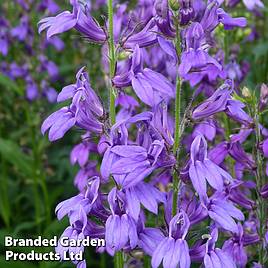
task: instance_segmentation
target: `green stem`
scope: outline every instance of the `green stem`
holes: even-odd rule
[[[259,126],[259,112],[257,107],[255,110],[254,123],[255,123],[256,137],[256,147],[254,151],[255,151],[255,158],[257,166],[257,169],[255,173],[256,177],[257,191],[257,215],[259,220],[260,226],[258,231],[260,239],[259,248],[259,262],[264,268],[265,264],[266,254],[265,244],[265,240],[266,218],[266,213],[265,213],[267,208],[265,199],[264,201],[260,195],[260,191],[265,182],[264,179],[263,168],[264,164],[262,156],[260,151],[259,148],[261,141],[261,134]],[[258,106],[257,104],[256,107]]]
[[[177,160],[179,156],[178,151],[180,145],[181,135],[181,79],[177,73],[176,84],[176,88],[175,109],[175,135],[174,139],[173,152],[176,158]],[[178,193],[179,189],[179,174],[175,167],[173,174],[173,194],[172,211],[172,215],[175,216],[177,212]],[[176,34],[175,45],[178,57],[179,57],[181,51],[180,36],[179,25],[176,14],[175,14],[174,18],[175,20]]]
[[[117,268],[123,268],[124,266],[124,264],[123,253],[120,251],[116,253],[114,257],[114,266]]]
[[[37,169],[36,165],[35,156],[35,148],[36,140],[35,142],[34,132],[31,126],[30,129],[30,133],[32,144],[34,163],[32,173],[34,185],[33,183],[34,202],[35,208],[35,222],[37,227],[37,231],[40,232],[41,230],[41,225],[40,227],[41,219],[41,208],[40,203],[41,203],[39,199],[38,178],[36,170]],[[31,112],[28,107],[27,105],[26,107],[26,117],[28,125],[29,126],[33,125],[32,124],[30,116]]]
[[[107,0],[108,14],[108,23],[109,25],[108,30],[109,34],[108,39],[109,53],[109,62],[110,84],[109,94],[110,96],[110,107],[109,112],[110,122],[112,125],[115,124],[116,117],[115,108],[115,97],[116,99],[115,91],[112,85],[111,81],[115,74],[116,60],[115,49],[113,33],[113,0]],[[124,264],[123,253],[124,252],[120,251],[115,254],[114,262],[116,268],[123,268]]]
[[[116,61],[115,50],[114,40],[113,33],[113,1],[111,0],[107,0],[108,12],[108,19],[109,29],[108,27],[109,35],[108,41],[109,51],[109,65],[110,79],[110,83],[111,83],[111,80],[114,76],[115,72]],[[115,91],[112,85],[112,84],[110,84],[110,90],[109,88],[110,106],[110,121],[112,125],[115,123]]]

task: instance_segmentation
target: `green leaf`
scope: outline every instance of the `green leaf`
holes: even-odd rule
[[[4,88],[8,90],[9,90],[13,91],[22,96],[24,94],[24,90],[19,87],[15,82],[8,77],[2,74],[0,74],[0,85]]]
[[[27,155],[21,151],[20,147],[17,144],[10,140],[0,138],[0,153],[5,160],[10,163],[14,165],[20,172],[26,176],[31,177],[32,175],[32,168],[33,162],[31,158]]]
[[[260,43],[256,45],[253,51],[255,55],[255,58],[258,59],[261,57],[262,57],[268,53],[268,47],[266,43]]]

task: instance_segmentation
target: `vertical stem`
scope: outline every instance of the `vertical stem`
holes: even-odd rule
[[[111,0],[107,0],[108,12],[108,19],[109,29],[108,27],[109,35],[108,41],[109,51],[109,62],[110,80],[110,84],[115,72],[116,60],[115,53],[115,49],[113,33],[113,1]],[[110,121],[112,125],[115,123],[115,92],[113,87],[111,83],[110,86],[109,92],[110,102]]]
[[[264,165],[262,156],[259,147],[261,140],[261,135],[259,125],[259,118],[258,103],[257,105],[256,103],[254,120],[256,133],[256,139],[255,158],[257,166],[257,169],[255,173],[256,178],[257,190],[257,214],[259,221],[260,226],[258,231],[260,239],[259,248],[259,262],[264,268],[266,255],[265,243],[265,239],[266,219],[266,201],[262,199],[261,194],[260,196],[260,191],[264,183],[263,165]]]
[[[124,262],[123,255],[121,251],[120,251],[116,253],[114,257],[114,264],[116,268],[123,268],[124,266]]]
[[[113,31],[113,0],[107,0],[108,14],[108,22],[109,26],[108,30],[109,34],[108,42],[109,50],[109,61],[110,85],[109,93],[110,97],[110,112],[109,114],[110,120],[111,125],[115,124],[116,115],[115,110],[115,92],[111,81],[114,76],[115,73],[116,61],[115,49]],[[123,253],[124,252],[120,251],[115,254],[114,260],[114,264],[116,268],[123,268],[124,264]]]
[[[178,159],[179,155],[178,154],[178,150],[180,145],[181,133],[181,127],[180,129],[181,121],[181,78],[180,78],[178,73],[177,72],[176,85],[176,89],[175,110],[175,135],[174,139],[173,152],[176,158]],[[173,176],[173,194],[172,211],[172,215],[175,216],[177,212],[178,193],[179,187],[179,176],[178,172],[174,169]],[[175,20],[176,34],[175,45],[177,53],[178,59],[181,51],[180,36],[178,17],[178,16],[174,15]]]

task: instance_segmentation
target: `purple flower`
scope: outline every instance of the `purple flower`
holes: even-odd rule
[[[158,213],[158,203],[161,202],[165,203],[165,194],[156,189],[154,186],[146,183],[141,182],[136,185],[137,186],[131,187],[125,190],[127,205],[127,209],[130,216],[131,216],[137,221],[140,214],[140,206],[141,204],[147,209],[151,212],[157,215]]]
[[[59,71],[57,66],[54,62],[47,59],[46,56],[42,55],[40,55],[39,58],[41,65],[40,64],[41,71],[44,70],[46,70],[51,78],[53,80],[54,80],[58,77]]]
[[[160,32],[164,35],[168,37],[174,38],[175,36],[175,30],[171,22],[170,17],[170,11],[168,7],[168,2],[167,0],[161,1],[157,0],[159,1],[155,1],[154,7],[156,12],[155,19],[158,28],[158,32]]]
[[[239,228],[237,224],[233,218],[238,219],[236,220],[244,221],[245,219],[243,213],[230,202],[226,200],[227,199],[222,196],[222,194],[214,194],[216,195],[211,197],[209,203],[206,205],[208,209],[208,214],[211,219],[215,221],[216,224],[222,228],[236,234],[240,233],[239,232]]]
[[[181,63],[179,67],[179,72],[181,76],[187,79],[187,75],[193,71],[201,70],[204,68],[210,67],[215,68],[215,70],[220,72],[222,69],[222,67],[219,62],[218,62],[208,54],[208,52],[203,48],[205,44],[205,33],[201,24],[196,22],[190,25],[186,30],[185,35],[184,33],[186,44],[186,50],[182,54],[181,59]]]
[[[32,29],[30,27],[29,23],[29,19],[27,15],[23,16],[22,16],[20,20],[20,24],[11,30],[11,34],[12,36],[17,38],[20,41],[24,41],[29,37],[33,35]]]
[[[89,214],[94,207],[96,201],[99,196],[100,179],[97,177],[93,177],[88,182],[86,191],[83,192],[76,196],[66,200],[58,204],[55,210],[57,215],[57,217],[60,221],[65,215],[69,214],[68,215],[71,225],[75,223],[79,219],[82,210],[85,215]],[[87,221],[85,219],[84,225],[86,225]]]
[[[97,162],[95,161],[89,161],[87,164],[82,167],[81,168],[77,173],[74,179],[74,184],[80,191],[84,191],[83,190],[87,184],[89,178],[94,176],[98,176],[99,174],[96,169]]]
[[[62,33],[74,28],[81,33],[87,38],[92,41],[99,43],[105,42],[107,38],[105,32],[93,18],[89,13],[87,5],[83,6],[76,0],[72,0],[71,3],[73,6],[73,12],[65,11],[61,13],[55,17],[49,17],[42,19],[39,23],[39,33],[48,28],[47,35],[48,39],[54,35]]]
[[[103,131],[103,124],[99,120],[103,115],[103,109],[101,104],[96,94],[91,87],[89,83],[89,78],[87,74],[82,67],[77,74],[77,80],[76,84],[71,85],[64,87],[58,96],[57,101],[60,102],[72,98],[72,104],[68,107],[64,107],[50,115],[43,123],[41,129],[43,135],[49,128],[49,139],[52,141],[62,138],[67,131],[72,127],[76,125],[89,131],[100,133]]]
[[[192,114],[192,118],[196,120],[198,119],[205,118],[212,115],[216,114],[216,113],[224,111],[226,108],[227,103],[231,93],[230,86],[229,84],[225,83],[218,89],[217,89],[213,95],[197,107],[194,110]]]
[[[131,62],[128,70],[124,73],[117,75],[113,78],[113,82],[115,86],[119,88],[131,86],[131,84],[133,88],[138,97],[146,104],[150,106],[154,106],[163,100],[167,100],[174,97],[174,87],[169,80],[166,79],[163,75],[152,70],[147,68],[143,69],[143,65],[142,50],[136,45],[135,49],[132,55]]]
[[[191,263],[190,258],[188,245],[185,239],[185,237],[188,231],[190,223],[188,218],[185,212],[182,211],[172,218],[169,224],[169,235],[162,240],[154,251],[152,257],[152,261],[151,263],[153,268],[158,268],[163,260],[163,268],[175,268],[179,265],[182,268],[189,268]]]
[[[260,193],[262,197],[267,199],[268,197],[268,184],[264,185],[261,189]]]
[[[70,161],[73,166],[77,161],[82,168],[88,161],[89,154],[91,151],[94,152],[96,151],[96,145],[93,143],[89,141],[90,137],[88,134],[86,134],[81,137],[84,139],[80,144],[79,144],[75,146],[71,152],[70,157]]]
[[[142,30],[136,33],[131,33],[126,37],[122,39],[122,46],[126,49],[135,49],[136,46],[139,46],[141,48],[150,46],[156,43],[157,41],[157,28],[156,23],[154,19],[151,19]]]
[[[39,93],[37,85],[32,79],[31,77],[27,77],[26,80],[27,81],[26,88],[26,98],[30,101],[32,101],[38,98]]]
[[[253,9],[260,8],[264,8],[264,4],[259,0],[243,0],[243,2],[248,9],[252,11]]]
[[[215,242],[217,241],[218,237],[218,231],[215,227],[212,231],[210,236],[206,244],[206,253],[204,257],[204,267],[207,268],[221,267],[225,267],[236,268],[235,264],[230,256],[222,250],[218,248],[215,248]]]
[[[9,43],[7,31],[5,28],[0,27],[0,52],[1,52],[3,56],[7,56],[9,47]]]
[[[139,240],[138,244],[145,252],[147,254],[151,256],[153,255],[153,253],[158,246],[164,238],[164,236],[162,232],[158,229],[154,228],[146,228],[141,232],[139,234]]]
[[[228,240],[224,242],[223,249],[223,251],[227,253],[228,255],[232,256],[233,260],[234,260],[238,267],[245,267],[245,266],[247,262],[247,256],[246,252],[244,248],[244,239],[243,234],[244,236],[243,229],[243,228],[241,224],[238,224],[239,232],[239,233],[234,235],[233,237]]]
[[[215,189],[222,192],[224,184],[229,184],[233,180],[231,176],[224,170],[209,159],[207,155],[207,145],[206,141],[201,134],[196,137],[192,143],[191,148],[191,163],[189,169],[189,175],[195,189],[200,196],[201,199],[206,199],[207,197],[206,190],[207,192],[206,179],[210,185]]]
[[[135,220],[121,209],[123,205],[118,192],[114,187],[110,192],[108,196],[108,200],[112,214],[109,217],[106,222],[106,234],[105,232],[106,247],[109,253],[113,254],[116,251],[120,250],[128,245],[129,245],[131,249],[135,248],[138,242],[137,226]]]
[[[195,1],[189,0],[180,0],[181,3],[179,11],[180,17],[180,24],[183,25],[187,25],[193,18],[194,20],[195,15],[195,11],[193,7],[193,2]]]
[[[242,145],[238,142],[234,143],[232,143],[230,144],[229,153],[236,161],[240,163],[247,168],[247,169],[252,170],[256,169],[256,165],[251,155],[247,154],[243,149]]]
[[[38,6],[38,10],[41,11],[45,11],[43,10],[48,9],[48,11],[52,14],[54,14],[59,11],[60,8],[59,7],[54,1],[55,0],[43,0]]]
[[[68,107],[64,107],[59,110],[51,114],[43,123],[41,127],[41,131],[43,135],[48,129],[49,131],[49,139],[50,141],[54,141],[63,137],[66,132],[76,124],[76,119],[74,109]]]
[[[200,23],[203,27],[205,29],[210,32],[214,30],[218,25],[221,22],[224,26],[225,30],[229,30],[234,28],[235,27],[245,27],[247,23],[246,19],[241,17],[242,18],[233,18],[221,8],[217,7],[220,6],[216,0],[210,0],[202,19]]]

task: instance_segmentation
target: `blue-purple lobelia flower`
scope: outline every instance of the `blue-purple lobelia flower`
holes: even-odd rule
[[[170,12],[167,0],[162,1],[157,0],[156,2],[155,0],[154,6],[156,13],[156,14],[154,17],[155,20],[158,28],[158,32],[160,32],[165,36],[172,38],[176,37],[175,36],[175,29],[171,23]]]
[[[20,20],[20,24],[11,30],[11,34],[12,36],[17,38],[20,41],[25,41],[28,36],[33,34],[33,33],[30,27],[29,21],[29,17],[25,15],[26,16],[22,16]]]
[[[230,201],[221,193],[217,191],[214,195],[209,198],[209,200],[206,205],[208,212],[209,217],[215,222],[217,227],[220,227],[235,234],[239,234],[239,229],[238,225],[235,221],[234,219],[238,220],[239,221],[244,221],[245,219],[244,214]]]
[[[225,30],[229,30],[234,28],[235,27],[245,27],[247,23],[246,19],[244,17],[234,18],[233,18],[221,8],[219,8],[219,4],[217,0],[208,0],[208,4],[202,19],[200,23],[206,31],[210,32],[214,30],[218,25],[221,22],[224,26]]]
[[[42,12],[47,9],[51,14],[54,14],[59,11],[60,8],[59,7],[54,0],[42,0],[40,4],[39,4],[37,8],[39,10],[37,11],[42,11]]]
[[[154,251],[152,255],[152,261],[151,263],[153,268],[156,268],[160,266],[161,262],[163,262],[163,268],[175,268],[179,265],[180,268],[189,268],[191,263],[189,252],[189,248],[185,238],[188,232],[189,226],[190,226],[190,222],[186,213],[182,209],[179,213],[172,218],[169,224],[169,229],[168,236],[163,239],[159,244]]]
[[[106,222],[106,231],[105,235],[106,243],[106,248],[109,253],[113,255],[115,251],[118,251],[125,247],[129,246],[132,250],[135,248],[138,242],[137,226],[135,221],[128,213],[124,205],[124,198],[119,191],[114,187],[110,192],[108,196],[108,200],[112,214],[109,217]]]
[[[104,114],[103,108],[98,97],[91,87],[89,82],[89,78],[83,67],[79,71],[76,77],[77,79],[76,84],[74,84],[64,87],[58,96],[58,103],[72,98],[72,103],[68,106],[64,107],[50,115],[43,123],[41,129],[43,134],[49,129],[49,140],[53,141],[62,138],[67,131],[75,125],[91,132],[101,133],[103,130],[103,124],[100,120]]]
[[[66,200],[58,204],[55,210],[58,218],[60,220],[66,215],[68,215],[70,222],[71,225],[76,222],[79,217],[81,213],[82,210],[85,215],[86,215],[90,213],[92,209],[93,210],[99,196],[100,179],[98,177],[94,177],[89,180],[87,185],[87,189],[82,192],[76,196]]]
[[[195,10],[193,6],[193,2],[196,2],[192,0],[180,0],[180,7],[179,11],[180,17],[180,25],[186,25],[191,21],[194,19],[195,15]]]
[[[175,163],[174,155],[167,151],[168,142],[165,147],[165,135],[162,136],[160,128],[155,127],[153,119],[153,113],[146,112],[137,115],[125,121],[119,123],[113,126],[112,132],[120,131],[119,134],[120,140],[116,139],[117,135],[112,137],[112,142],[108,148],[107,148],[102,161],[101,169],[101,173],[104,178],[108,178],[111,173],[113,175],[118,185],[124,188],[128,188],[137,184],[151,174],[155,170],[159,168],[171,168]],[[128,136],[127,125],[136,123],[138,127],[138,134],[135,142],[131,141],[128,142]]]
[[[113,83],[116,87],[121,88],[127,87],[132,85],[133,88],[138,97],[146,104],[150,106],[155,106],[163,100],[169,100],[170,98],[174,98],[174,87],[170,81],[161,74],[154,71],[148,68],[143,69],[143,53],[141,49],[136,45],[135,49],[132,55],[131,61],[128,68],[125,72],[116,75],[113,79]]]
[[[235,234],[231,238],[224,242],[223,249],[224,253],[225,252],[232,257],[238,267],[245,267],[247,263],[247,253],[245,247],[246,246],[258,242],[259,238],[257,234],[247,234],[243,229],[243,225],[239,224],[238,223],[239,233]]]
[[[195,189],[199,195],[201,199],[206,200],[207,196],[207,187],[206,182],[207,180],[211,187],[218,191],[222,191],[225,184],[231,183],[233,179],[224,169],[217,165],[208,158],[207,151],[207,143],[204,137],[201,134],[196,137],[192,143],[191,148],[191,163],[189,169],[189,176],[192,182]]]
[[[125,190],[125,193],[127,205],[127,209],[130,216],[132,216],[137,222],[140,215],[141,209],[141,204],[149,211],[157,215],[158,213],[158,203],[162,202],[163,203],[167,202],[166,201],[165,194],[159,191],[157,188],[150,184],[141,182],[136,185]]]
[[[139,234],[139,241],[138,243],[139,247],[143,249],[145,253],[152,257],[153,253],[158,246],[164,238],[164,236],[162,232],[159,229],[155,228],[144,228]]]
[[[246,6],[248,10],[253,11],[255,10],[264,8],[264,5],[262,1],[260,0],[243,0],[244,5]],[[230,3],[227,3],[231,6],[237,5],[236,4],[240,1],[235,0],[231,0]]]
[[[88,140],[86,139],[91,137],[84,137],[84,140],[73,148],[70,155],[70,161],[73,166],[77,161],[79,163],[80,167],[82,167],[86,164],[88,160],[89,154],[91,151],[94,152],[96,151],[96,145]]]
[[[181,58],[181,63],[179,67],[179,72],[182,77],[189,81],[194,85],[201,80],[204,75],[200,75],[198,72],[202,70],[206,70],[206,74],[210,77],[210,76],[221,75],[222,67],[220,63],[215,59],[211,56],[209,54],[206,48],[207,47],[205,36],[205,32],[201,24],[197,22],[194,22],[185,30],[184,35],[186,45],[185,49],[182,53]]]
[[[8,33],[8,23],[5,19],[1,18],[0,19],[0,52],[3,56],[7,56],[9,47],[9,42],[10,44]]]
[[[26,98],[30,101],[32,101],[38,98],[39,93],[37,84],[36,84],[30,76],[26,77]]]
[[[232,95],[232,84],[228,79],[224,84],[215,91],[213,95],[193,110],[192,117],[194,120],[202,119],[220,112],[225,112],[229,117],[238,122],[242,124],[250,126],[253,124],[253,120],[243,109],[246,105],[240,101],[233,98]]]
[[[104,31],[92,16],[90,15],[88,5],[86,4],[84,5],[78,2],[78,0],[69,0],[73,7],[72,13],[68,11],[64,11],[55,17],[49,17],[42,19],[39,23],[39,33],[46,29],[47,29],[47,37],[49,38],[54,35],[62,33],[74,28],[83,35],[91,41],[99,43],[102,43],[106,41],[107,37]]]
[[[215,244],[218,239],[218,230],[217,228],[213,228],[206,243],[206,252],[204,258],[204,267],[207,268],[226,267],[235,268],[236,266],[233,260],[229,254],[228,254],[223,250],[219,248],[215,248]]]

